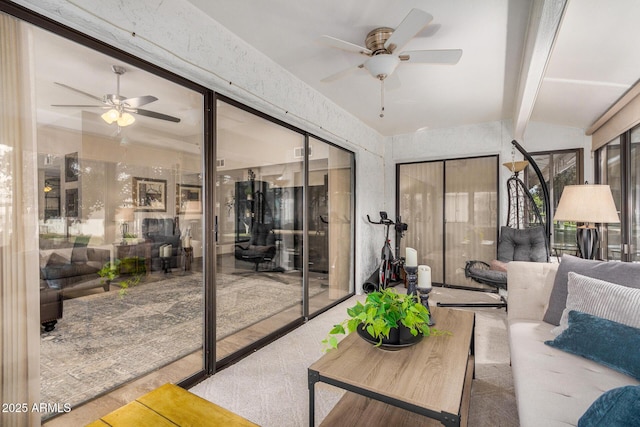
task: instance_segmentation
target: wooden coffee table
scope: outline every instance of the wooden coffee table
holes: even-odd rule
[[[371,345],[354,333],[344,338],[340,343],[337,350],[330,351],[308,368],[309,394],[309,427],[315,426],[315,383],[322,382],[347,390],[345,395],[324,420],[322,425],[333,426],[409,425],[432,426],[467,426],[471,384],[474,374],[474,336],[475,316],[474,312],[445,308],[431,307],[438,330],[450,331],[452,335],[427,337],[414,346],[395,351],[382,350]]]

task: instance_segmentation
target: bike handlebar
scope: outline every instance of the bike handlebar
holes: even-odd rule
[[[369,222],[370,223],[378,225],[391,225],[395,224],[394,221],[393,221],[389,219],[382,219],[378,222],[375,222],[371,220],[369,215],[368,214],[366,215]]]

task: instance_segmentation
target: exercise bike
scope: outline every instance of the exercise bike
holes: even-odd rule
[[[363,292],[368,293],[387,288],[390,283],[399,281],[404,264],[404,258],[400,257],[395,258],[390,245],[389,234],[390,227],[393,225],[396,233],[396,254],[399,250],[400,240],[409,226],[401,221],[399,216],[395,222],[388,218],[387,212],[381,210],[380,215],[380,220],[377,222],[372,221],[367,214],[368,223],[386,226],[385,240],[381,252],[381,261],[377,271],[373,273],[363,285]]]

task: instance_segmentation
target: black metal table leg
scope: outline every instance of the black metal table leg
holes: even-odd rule
[[[317,371],[308,370],[308,376],[309,398],[309,427],[315,427],[315,384],[319,379],[319,375]]]

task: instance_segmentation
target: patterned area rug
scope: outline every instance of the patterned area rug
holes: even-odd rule
[[[41,402],[69,403],[74,406],[187,355],[202,347],[203,321],[202,274],[195,273],[187,276],[176,276],[167,279],[142,283],[132,288],[121,298],[116,290],[64,300],[64,317],[59,320],[55,330],[41,335]],[[217,294],[217,338],[222,338],[290,307],[300,304],[302,294],[299,277],[288,277],[284,274],[249,276],[219,274]],[[324,290],[319,287],[310,290],[312,296]]]

